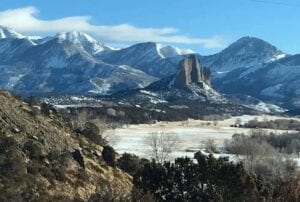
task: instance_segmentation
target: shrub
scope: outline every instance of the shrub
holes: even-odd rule
[[[82,132],[83,135],[96,144],[103,145],[104,145],[108,142],[105,141],[100,133],[100,131],[99,127],[95,124],[91,122],[86,122],[84,126],[84,128]]]
[[[126,153],[124,153],[118,160],[118,166],[123,170],[131,175],[133,175],[142,167],[142,163],[138,156],[132,154]]]
[[[115,167],[116,163],[116,153],[112,147],[110,146],[104,146],[102,153],[102,157],[105,162],[109,165],[113,167]]]
[[[260,199],[268,200],[268,196],[261,192],[261,189],[256,178],[245,170],[242,164],[236,164],[230,163],[221,159],[215,159],[212,155],[206,156],[199,152],[195,154],[196,163],[187,157],[183,158],[177,158],[174,163],[167,162],[163,164],[157,163],[154,161],[146,164],[134,177],[133,181],[136,189],[140,190],[145,194],[153,194],[155,198],[155,201],[257,201]]]

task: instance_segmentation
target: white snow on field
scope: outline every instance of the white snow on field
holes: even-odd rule
[[[217,126],[214,126],[212,122],[208,121],[194,120],[179,122],[161,122],[154,124],[149,124],[131,125],[127,127],[113,130],[114,135],[111,136],[111,142],[114,148],[120,153],[132,153],[142,157],[148,157],[148,153],[150,148],[146,140],[150,133],[163,131],[167,133],[171,133],[177,136],[179,143],[177,149],[172,153],[172,157],[187,156],[191,157],[195,154],[191,150],[191,148],[198,150],[203,148],[203,143],[209,139],[213,139],[219,147],[223,144],[225,139],[230,139],[234,133],[248,133],[250,129],[230,127],[231,124],[232,126],[239,117],[243,123],[247,122],[256,118],[261,121],[263,120],[290,119],[286,117],[270,116],[269,115],[261,116],[255,116],[243,115],[245,116],[235,117],[222,121],[218,121]],[[285,131],[276,130],[275,132],[280,133]],[[269,131],[274,131],[272,130],[266,129]],[[286,132],[292,132],[291,130]]]

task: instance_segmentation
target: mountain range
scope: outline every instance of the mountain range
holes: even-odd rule
[[[75,32],[59,33],[55,36],[42,38],[25,36],[5,27],[0,27],[0,68],[2,72],[0,76],[0,87],[5,88],[26,95],[37,95],[41,96],[59,94],[106,95],[134,89],[141,89],[159,82],[165,82],[178,72],[179,62],[195,53],[191,50],[180,49],[172,46],[164,46],[158,43],[150,42],[136,44],[127,48],[117,49],[104,45],[85,33]],[[291,55],[287,54],[265,41],[254,37],[243,37],[219,53],[207,56],[197,54],[201,66],[210,68],[212,86],[219,92],[231,98],[242,102],[250,97],[254,99],[273,103],[289,109],[300,109],[300,55]]]

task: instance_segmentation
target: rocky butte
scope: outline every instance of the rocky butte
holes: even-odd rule
[[[203,83],[209,86],[211,86],[210,73],[210,69],[205,67],[201,67],[200,62],[198,58],[194,53],[181,61],[179,65],[179,69],[174,79],[174,86],[178,88],[184,88],[188,87],[192,84],[196,84],[203,88],[204,87]]]

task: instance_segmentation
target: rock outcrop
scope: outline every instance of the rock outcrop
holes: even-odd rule
[[[201,66],[198,57],[194,54],[186,58],[181,61],[179,65],[179,69],[174,79],[174,86],[178,88],[185,88],[192,84],[196,84],[202,87],[203,87],[203,83],[204,83],[210,86],[210,69],[205,67],[203,69]]]

